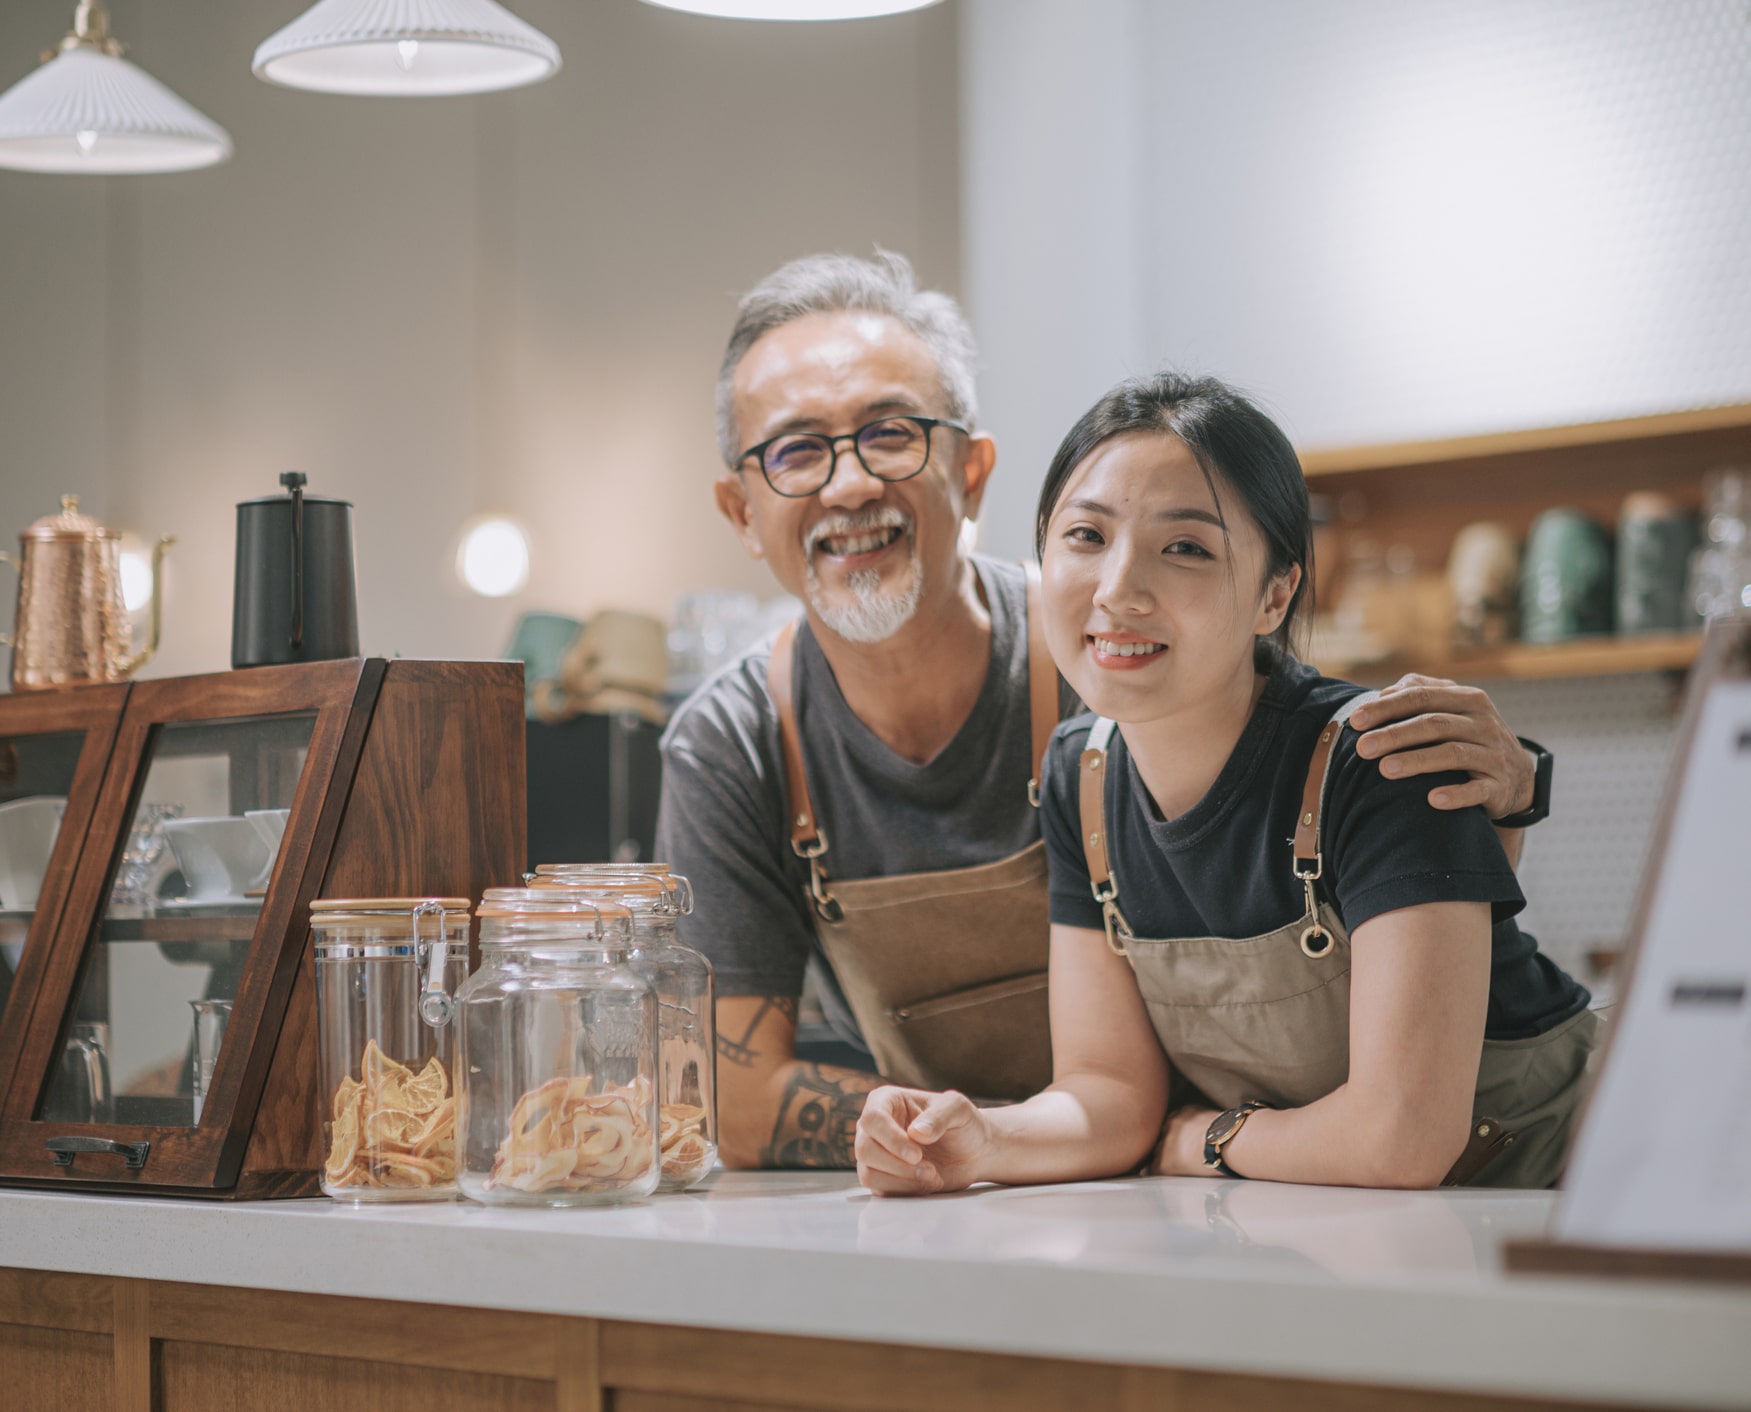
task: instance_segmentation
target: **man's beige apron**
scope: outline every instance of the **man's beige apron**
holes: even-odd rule
[[[1314,883],[1323,871],[1320,832],[1332,750],[1349,714],[1375,692],[1346,701],[1321,733],[1311,760],[1293,845],[1293,871],[1304,890],[1306,912],[1293,923],[1257,937],[1148,939],[1134,936],[1124,921],[1107,855],[1104,781],[1112,721],[1098,720],[1080,762],[1080,816],[1091,883],[1102,908],[1109,945],[1128,958],[1175,1079],[1174,1107],[1201,1099],[1223,1111],[1256,1100],[1277,1108],[1307,1105],[1344,1084],[1349,1072],[1350,939],[1331,906],[1317,899]],[[1531,1040],[1483,1041],[1470,1142],[1443,1184],[1549,1187],[1560,1175],[1598,1021],[1586,1010]]]
[[[818,939],[883,1076],[896,1083],[932,1089],[954,1088],[980,1098],[1021,1099],[1045,1088],[1052,1078],[1047,1001],[1048,917],[1047,866],[1043,841],[999,861],[974,867],[853,880],[829,880],[827,839],[815,820],[794,713],[792,686],[794,623],[780,632],[772,651],[768,684],[778,711],[787,780],[792,847],[810,863],[810,906]],[[1031,726],[1035,778],[1027,788],[1036,805],[1038,773],[1058,717],[1058,678],[1043,639],[1036,575],[1029,571],[1027,629]]]

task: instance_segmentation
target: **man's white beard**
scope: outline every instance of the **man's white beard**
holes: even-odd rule
[[[855,571],[847,579],[851,602],[830,603],[815,572],[813,554],[809,557],[806,576],[806,593],[810,607],[827,627],[846,641],[868,644],[884,641],[900,630],[913,617],[921,597],[923,580],[914,540],[907,530],[909,580],[902,589],[883,590],[880,572],[870,569]]]

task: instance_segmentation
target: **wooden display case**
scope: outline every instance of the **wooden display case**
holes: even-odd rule
[[[478,895],[485,887],[515,883],[524,865],[526,816],[521,664],[352,659],[0,699],[0,747],[59,739],[66,808],[33,914],[13,924],[28,934],[0,1023],[0,1183],[239,1198],[314,1194],[322,1158],[316,1075],[315,993],[307,908],[316,896]],[[193,1001],[230,1007],[217,1057],[195,1053]],[[151,819],[171,815],[174,845],[159,853]]]
[[[1704,473],[1725,465],[1751,465],[1751,403],[1680,413],[1462,438],[1301,452],[1310,493],[1328,495],[1339,509],[1339,542],[1363,535],[1382,546],[1407,545],[1421,572],[1443,572],[1454,537],[1464,525],[1480,520],[1497,520],[1523,540],[1537,514],[1556,505],[1575,506],[1610,527],[1626,494],[1659,490],[1685,506],[1697,507]],[[1425,633],[1420,648],[1366,663],[1320,660],[1323,667],[1354,679],[1382,683],[1410,670],[1474,681],[1688,669],[1700,649],[1701,633],[1647,636],[1597,636],[1549,646],[1515,643],[1480,649],[1455,648],[1445,635]],[[1321,587],[1334,599],[1342,597],[1341,574],[1321,571]]]

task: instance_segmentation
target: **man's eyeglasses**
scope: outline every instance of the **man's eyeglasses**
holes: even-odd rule
[[[888,482],[904,481],[918,475],[929,462],[932,432],[939,427],[966,434],[968,427],[952,421],[907,415],[887,417],[868,423],[853,433],[832,436],[810,433],[784,433],[747,449],[735,461],[739,469],[751,458],[757,459],[768,483],[777,494],[793,498],[807,497],[823,489],[834,475],[841,443],[849,441],[859,462],[870,475]]]

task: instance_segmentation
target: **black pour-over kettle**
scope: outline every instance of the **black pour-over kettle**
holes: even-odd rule
[[[354,657],[360,655],[350,501],[304,495],[305,474],[292,471],[279,476],[288,493],[238,503],[232,654],[232,668]]]

